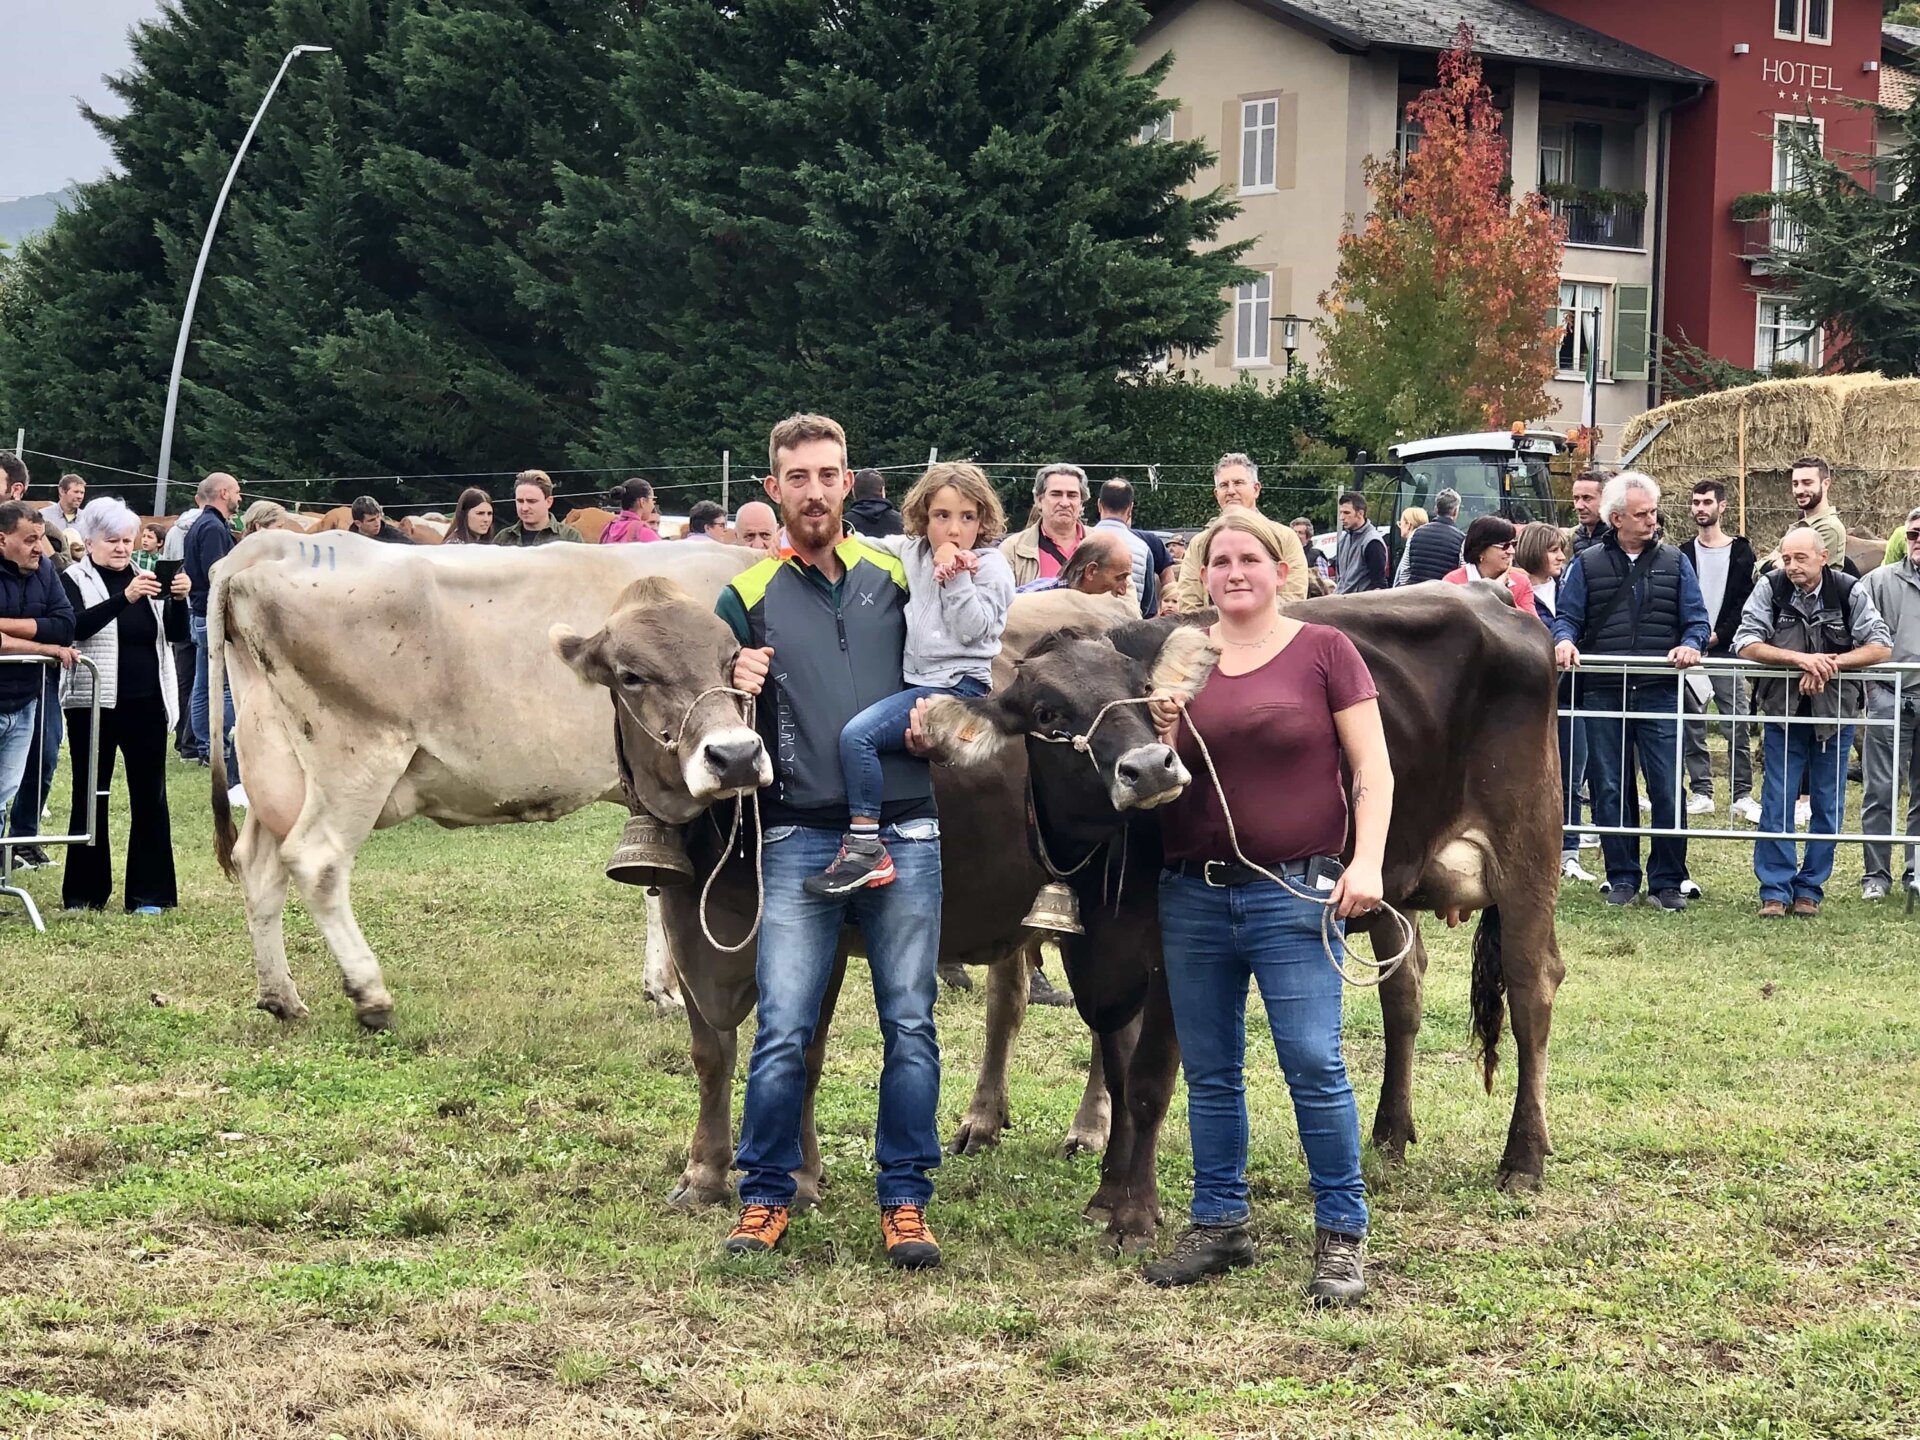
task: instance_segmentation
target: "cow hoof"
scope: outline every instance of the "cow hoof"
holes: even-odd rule
[[[1383,1163],[1396,1167],[1404,1165],[1406,1157],[1406,1141],[1402,1139],[1376,1140],[1375,1145],[1376,1154]]]
[[[1082,1153],[1099,1154],[1105,1152],[1106,1136],[1071,1131],[1066,1135],[1061,1148],[1062,1159],[1071,1159]]]
[[[1117,1231],[1110,1231],[1106,1242],[1111,1252],[1119,1256],[1127,1257],[1138,1256],[1148,1252],[1154,1247],[1155,1235],[1150,1233],[1144,1235]]]
[[[256,1008],[267,1013],[284,1022],[294,1022],[307,1020],[309,1013],[307,1007],[296,997],[290,998],[263,996],[256,1000]]]
[[[724,1183],[716,1185],[709,1182],[700,1182],[687,1175],[683,1175],[670,1193],[667,1201],[672,1208],[683,1210],[692,1210],[725,1205],[731,1201],[731,1189]]]
[[[364,1008],[356,1011],[356,1018],[361,1027],[370,1032],[383,1032],[391,1030],[393,1026],[393,1011],[391,1005]]]
[[[1002,1129],[1006,1122],[1004,1118],[997,1125],[981,1120],[968,1118],[962,1121],[951,1142],[949,1153],[958,1156],[977,1155],[997,1146],[1000,1142]]]
[[[1517,1170],[1503,1169],[1499,1174],[1497,1182],[1498,1189],[1504,1193],[1537,1193],[1542,1189],[1543,1179],[1541,1173]]]
[[[669,992],[647,991],[646,999],[662,1014],[675,1014],[685,1012],[685,1002],[679,994]]]

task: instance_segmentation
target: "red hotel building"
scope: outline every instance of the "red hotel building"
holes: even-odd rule
[[[1668,112],[1665,230],[1660,246],[1659,330],[1671,339],[1681,337],[1734,364],[1765,369],[1777,361],[1820,362],[1820,337],[1793,321],[1790,308],[1768,294],[1761,257],[1771,243],[1791,241],[1766,221],[1741,223],[1733,218],[1733,201],[1741,195],[1789,187],[1794,178],[1778,137],[1788,126],[1818,126],[1828,154],[1867,156],[1874,151],[1875,123],[1872,111],[1858,107],[1879,100],[1883,10],[1878,0],[1533,0],[1534,4],[1711,77],[1713,84]]]

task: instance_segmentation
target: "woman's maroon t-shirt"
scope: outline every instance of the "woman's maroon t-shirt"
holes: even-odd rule
[[[1324,625],[1306,624],[1282,652],[1256,670],[1234,677],[1215,672],[1187,709],[1208,744],[1227,796],[1243,854],[1263,865],[1343,853],[1350,812],[1334,715],[1379,693],[1361,656],[1345,634]],[[1175,747],[1194,779],[1179,799],[1161,811],[1165,854],[1170,861],[1234,860],[1234,853],[1214,786],[1188,727],[1180,726]]]

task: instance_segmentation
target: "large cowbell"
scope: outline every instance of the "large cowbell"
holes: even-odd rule
[[[1077,897],[1068,885],[1056,880],[1044,884],[1039,890],[1028,913],[1022,923],[1027,928],[1040,931],[1082,936],[1085,932],[1080,920]]]
[[[615,882],[652,888],[690,883],[695,873],[677,830],[644,811],[630,816],[624,827],[621,841],[606,866],[607,877]]]

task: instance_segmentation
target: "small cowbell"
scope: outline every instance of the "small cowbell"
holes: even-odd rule
[[[609,879],[620,883],[650,887],[689,883],[695,873],[677,831],[646,812],[630,816],[624,827],[620,843],[607,864],[606,873]]]
[[[1078,900],[1072,889],[1060,881],[1051,881],[1040,888],[1028,913],[1022,923],[1028,928],[1041,931],[1078,935],[1086,933],[1079,919]]]

